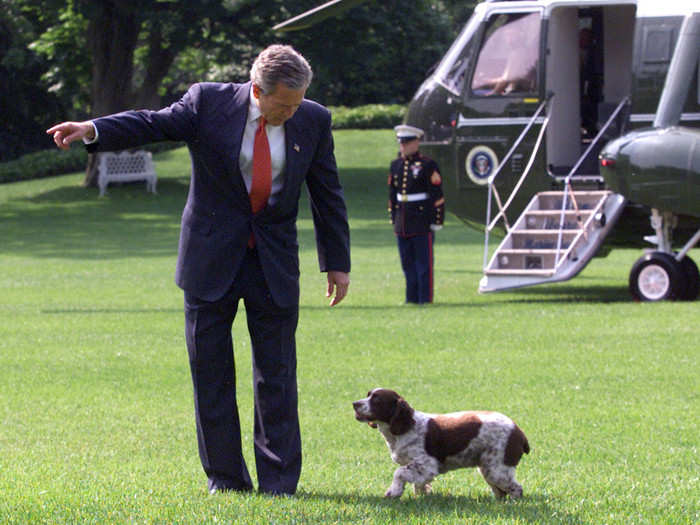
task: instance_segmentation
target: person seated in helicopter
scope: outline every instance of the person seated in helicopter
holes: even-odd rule
[[[491,24],[478,58],[472,83],[472,90],[475,94],[488,96],[535,91],[537,82],[537,63],[539,52],[539,17],[535,14],[527,15],[499,15]]]
[[[536,76],[536,70],[533,66],[522,76],[516,76],[507,67],[502,76],[492,81],[493,86],[486,94],[487,96],[496,95],[504,95],[512,93],[525,92],[532,92],[534,88]]]

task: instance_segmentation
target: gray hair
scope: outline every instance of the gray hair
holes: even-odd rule
[[[289,45],[280,45],[276,44],[268,47],[259,54],[252,65],[250,72],[251,81],[262,89],[265,94],[271,94],[280,82],[290,89],[299,90],[306,90],[311,82],[313,74],[310,66],[304,57]]]

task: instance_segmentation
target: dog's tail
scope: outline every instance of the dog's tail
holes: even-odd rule
[[[523,441],[523,451],[525,454],[529,454],[530,450],[529,442],[528,441],[526,437],[522,431],[519,431],[522,433]]]
[[[523,454],[529,454],[530,450],[530,445],[523,431],[514,422],[514,426],[508,439],[505,452],[504,463],[509,466],[517,466]]]

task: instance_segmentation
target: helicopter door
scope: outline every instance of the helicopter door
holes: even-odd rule
[[[620,102],[630,94],[635,14],[635,6],[614,4],[587,8],[572,6],[559,6],[552,9],[548,19],[547,40],[546,89],[553,94],[546,140],[547,166],[550,176],[565,177],[575,165],[580,165],[573,178],[599,180],[598,153],[607,141],[621,133],[625,118],[623,115],[607,129],[585,158],[581,159],[591,142]]]
[[[481,25],[477,41],[478,49],[464,89],[462,110],[457,123],[456,136],[458,165],[464,167],[463,176],[458,179],[462,190],[469,190],[484,185],[536,111],[543,97],[541,77],[542,33],[542,8],[505,12],[501,10],[487,14]],[[496,182],[498,186],[513,185],[522,173],[537,136],[538,126],[534,126],[507,164],[501,167]]]

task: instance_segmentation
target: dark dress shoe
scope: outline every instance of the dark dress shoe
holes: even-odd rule
[[[227,483],[221,480],[209,478],[208,483],[208,490],[211,495],[219,493],[232,491],[237,492],[249,492],[253,489],[251,486],[239,485],[234,485],[230,483]]]

